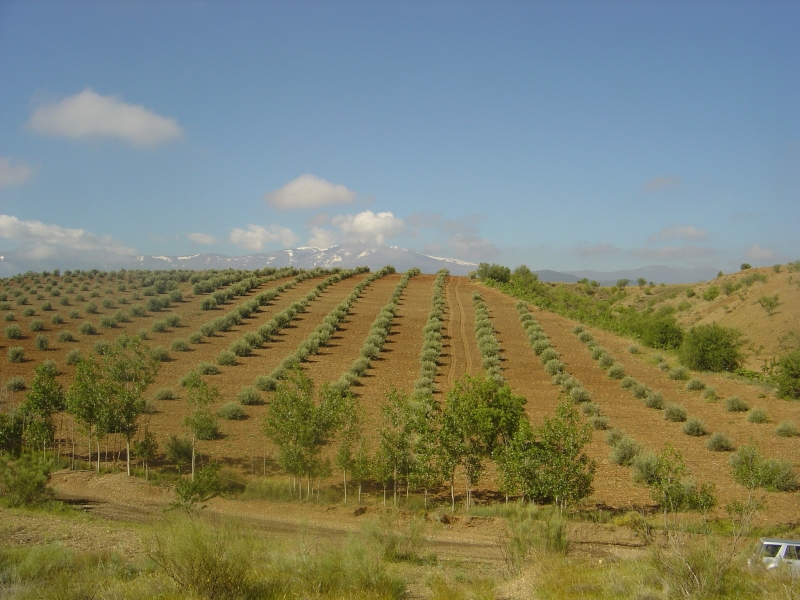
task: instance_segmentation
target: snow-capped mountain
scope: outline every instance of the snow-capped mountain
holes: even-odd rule
[[[242,256],[228,256],[216,254],[201,254],[177,257],[165,256],[138,256],[134,258],[135,265],[131,268],[150,269],[188,269],[192,270],[213,269],[255,269],[267,267],[293,266],[304,269],[316,267],[331,268],[352,268],[365,265],[375,270],[386,265],[393,265],[400,273],[417,266],[425,273],[434,273],[443,268],[447,268],[453,275],[465,275],[476,268],[476,264],[449,258],[431,256],[395,246],[372,246],[363,242],[344,245],[337,245],[324,249],[306,247]]]

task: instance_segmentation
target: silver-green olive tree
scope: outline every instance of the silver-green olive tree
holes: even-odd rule
[[[196,454],[195,447],[197,439],[213,439],[217,434],[217,427],[216,418],[210,407],[220,399],[220,393],[217,387],[207,383],[196,371],[192,370],[183,380],[187,393],[187,402],[189,406],[189,412],[184,419],[184,424],[192,433],[191,477],[194,481]]]

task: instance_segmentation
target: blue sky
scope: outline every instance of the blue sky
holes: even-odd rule
[[[78,262],[132,254],[181,255],[209,252],[236,255],[281,248],[361,240],[397,245],[439,256],[561,270],[632,268],[654,264],[735,268],[742,262],[767,265],[800,257],[800,2],[51,2],[0,0],[0,248],[35,266],[68,255]]]

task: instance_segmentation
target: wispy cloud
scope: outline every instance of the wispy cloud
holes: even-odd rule
[[[6,157],[0,157],[0,187],[20,186],[28,182],[35,173],[36,169],[31,167],[26,164],[22,163],[13,164],[11,159]]]
[[[348,189],[343,184],[333,184],[312,174],[307,173],[289,182],[280,188],[265,195],[265,201],[271,206],[281,209],[302,209],[315,208],[335,204],[345,204],[353,202],[357,196],[356,192]]]
[[[499,254],[498,248],[489,240],[480,236],[478,230],[478,225],[488,219],[483,215],[470,215],[457,219],[449,220],[443,218],[441,214],[435,213],[415,213],[407,219],[411,236],[422,237],[421,229],[432,229],[441,233],[445,238],[446,243],[444,247],[439,246],[441,250],[457,253],[460,258],[480,260],[492,258]]]
[[[641,258],[661,260],[682,260],[702,258],[715,256],[719,253],[714,249],[705,247],[688,245],[686,246],[664,246],[657,248],[638,248],[631,251],[632,255]]]
[[[194,233],[187,233],[186,236],[189,240],[196,243],[201,244],[207,245],[216,243],[217,239],[213,236],[208,234],[196,232]]]
[[[656,176],[644,183],[640,191],[643,193],[648,194],[667,189],[676,189],[682,187],[682,181],[678,177],[671,175],[664,176]]]
[[[745,258],[757,263],[765,263],[778,260],[780,256],[776,252],[766,247],[764,247],[758,244],[753,244],[746,249],[745,254]]]
[[[708,231],[689,225],[680,225],[676,224],[664,228],[659,232],[648,237],[647,241],[651,243],[661,241],[666,241],[676,239],[680,239],[692,241],[698,241],[707,239],[710,236]]]
[[[127,247],[107,235],[99,236],[85,230],[65,228],[32,220],[21,220],[11,215],[0,215],[0,238],[17,242],[20,246],[14,251],[17,255],[33,260],[44,260],[59,257],[81,255],[86,259],[96,258],[102,261],[115,257],[132,256],[135,252],[133,248]]]
[[[153,147],[166,142],[181,138],[183,134],[182,130],[175,119],[164,117],[146,109],[142,106],[125,103],[118,96],[102,96],[88,88],[79,93],[59,101],[41,106],[34,111],[27,124],[28,128],[41,134],[78,139],[96,137],[114,138],[140,146],[148,146]]]
[[[272,244],[279,243],[284,247],[289,247],[295,244],[298,239],[297,235],[289,229],[275,224],[271,225],[267,228],[252,224],[248,224],[246,229],[234,228],[229,235],[229,239],[233,244],[251,251],[261,251],[264,247]]]
[[[575,249],[575,253],[580,256],[586,258],[600,256],[608,256],[618,254],[621,250],[617,247],[607,243],[601,243],[592,246],[584,247],[579,247]]]

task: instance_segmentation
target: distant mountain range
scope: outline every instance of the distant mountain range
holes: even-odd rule
[[[324,249],[305,247],[241,256],[230,256],[206,253],[187,256],[134,256],[108,264],[70,264],[66,258],[59,264],[43,265],[30,265],[12,252],[0,252],[0,276],[9,276],[26,270],[92,268],[107,270],[120,268],[161,270],[176,269],[198,270],[213,269],[241,269],[248,270],[269,267],[294,266],[301,269],[368,266],[372,269],[378,269],[386,265],[393,265],[400,273],[417,266],[425,273],[434,273],[443,268],[448,269],[452,275],[466,275],[477,268],[477,264],[450,258],[431,256],[395,246],[376,246],[365,243],[353,243],[344,245],[337,245]],[[542,281],[574,283],[583,278],[597,281],[602,285],[613,285],[620,279],[629,279],[633,285],[639,277],[655,283],[693,283],[714,278],[719,270],[711,268],[676,268],[664,266],[649,266],[638,269],[605,272],[588,270],[564,272],[548,270],[535,271]]]

